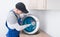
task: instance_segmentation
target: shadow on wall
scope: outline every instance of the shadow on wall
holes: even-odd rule
[[[44,10],[30,10],[30,13],[37,17],[39,19],[40,23],[40,28],[41,30],[46,31],[46,27],[45,20],[45,15],[46,11]]]

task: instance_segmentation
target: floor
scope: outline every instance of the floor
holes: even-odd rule
[[[44,32],[42,31],[39,32],[41,33],[34,35],[29,35],[22,33],[21,32],[20,37],[52,37],[50,36]]]

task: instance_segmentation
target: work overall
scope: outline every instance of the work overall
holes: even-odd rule
[[[15,30],[17,29],[12,29],[8,27],[7,20],[6,22],[6,26],[8,29],[8,34],[7,32],[6,37],[19,37],[20,31]],[[20,25],[22,21],[21,22],[21,18],[18,19],[18,24]],[[14,11],[12,9],[12,11],[16,17],[17,18],[18,18]]]

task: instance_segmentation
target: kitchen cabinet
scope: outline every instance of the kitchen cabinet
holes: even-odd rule
[[[60,10],[60,0],[47,0],[47,9],[50,10]]]
[[[29,6],[28,4],[29,9],[35,9],[42,10],[46,10],[47,8],[47,0],[29,0]]]

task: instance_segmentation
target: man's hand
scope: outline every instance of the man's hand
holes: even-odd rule
[[[25,24],[27,28],[28,27],[31,25],[33,25],[34,27],[35,23],[34,21],[30,24]]]
[[[34,26],[35,24],[34,20],[31,24]]]

